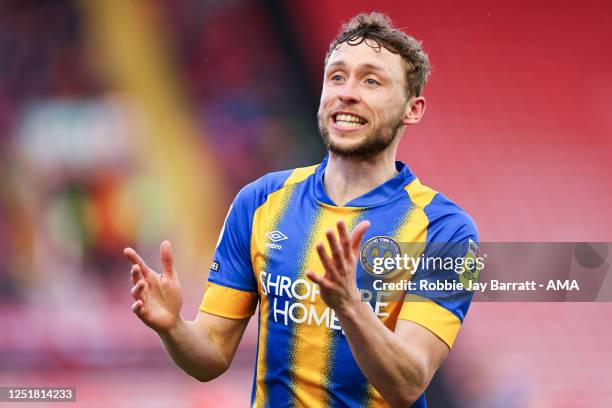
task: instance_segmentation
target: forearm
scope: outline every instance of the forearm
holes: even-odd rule
[[[417,351],[410,348],[408,344],[403,341],[384,325],[380,319],[375,316],[369,305],[365,302],[357,302],[353,307],[338,313],[340,323],[350,345],[353,354],[360,368],[368,380],[391,406],[407,406],[419,397],[430,380],[427,376],[425,367],[426,361]]]
[[[158,333],[168,353],[174,362],[187,373],[193,377],[201,381],[209,381],[221,375],[229,366],[229,362],[222,352],[209,330],[193,321],[186,321],[179,317],[178,321],[174,328],[162,333]]]

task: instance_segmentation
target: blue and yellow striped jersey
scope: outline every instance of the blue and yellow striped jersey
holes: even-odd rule
[[[304,406],[309,407],[370,407],[387,406],[380,394],[369,383],[357,365],[334,311],[326,305],[320,296],[318,287],[306,277],[307,270],[324,273],[314,246],[319,241],[325,241],[325,231],[333,227],[342,218],[350,230],[362,220],[368,220],[372,223],[363,241],[373,237],[389,237],[398,242],[458,242],[478,241],[475,224],[465,212],[441,194],[421,184],[404,163],[397,162],[398,175],[373,190],[341,207],[334,204],[325,191],[323,177],[326,164],[326,158],[320,165],[269,174],[246,186],[240,191],[231,206],[221,233],[200,310],[223,317],[240,319],[252,316],[259,302],[257,354],[251,404],[256,407]],[[398,318],[413,321],[430,330],[451,347],[471,301],[471,292],[466,291],[450,300],[423,292],[409,295],[422,297],[419,302],[393,302],[372,304],[373,311],[393,331]],[[357,271],[358,286],[367,273],[360,264]],[[426,399],[422,396],[413,406],[424,407]]]

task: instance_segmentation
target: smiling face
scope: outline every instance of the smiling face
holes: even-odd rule
[[[372,157],[388,148],[404,130],[404,125],[410,124],[411,104],[406,92],[405,64],[400,55],[392,53],[372,40],[366,40],[356,45],[342,44],[330,55],[325,68],[323,87],[318,114],[318,124],[324,142],[328,150],[336,155],[359,157]]]

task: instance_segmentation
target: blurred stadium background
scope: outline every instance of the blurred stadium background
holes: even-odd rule
[[[228,373],[210,384],[200,384],[172,366],[157,338],[130,313],[128,265],[121,257],[121,248],[132,244],[157,266],[159,241],[172,240],[186,294],[184,317],[195,315],[214,245],[228,205],[238,188],[266,172],[315,163],[323,154],[315,122],[324,52],[342,22],[360,11],[387,11],[398,25],[423,41],[434,68],[426,94],[429,103],[425,121],[407,131],[399,154],[424,182],[459,202],[478,222],[482,241],[612,241],[611,137],[612,53],[612,4],[604,1],[470,2],[365,2],[210,0],[57,1],[7,0],[0,1],[0,385],[76,385],[79,406],[242,407],[249,402],[255,349],[255,318]],[[583,303],[475,303],[456,346],[429,389],[431,407],[611,407],[612,326],[610,304]]]

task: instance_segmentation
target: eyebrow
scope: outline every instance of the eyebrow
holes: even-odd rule
[[[365,63],[358,66],[358,69],[363,69],[367,70],[378,71],[382,73],[386,73],[386,70],[385,70],[380,66],[373,64],[369,63]],[[347,64],[343,61],[337,61],[332,63],[328,66],[328,70],[330,68],[340,67],[342,68],[347,66]]]

